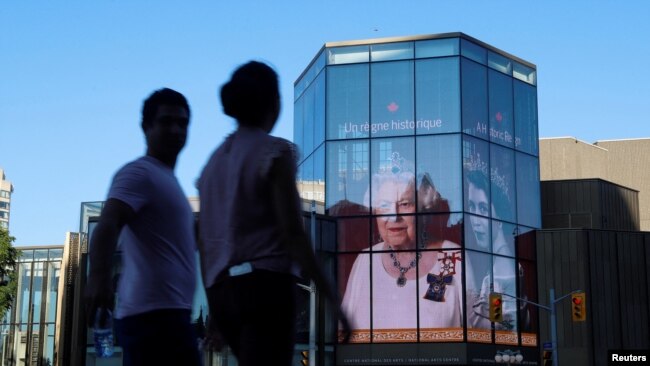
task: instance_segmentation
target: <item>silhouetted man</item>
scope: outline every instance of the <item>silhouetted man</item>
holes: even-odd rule
[[[185,145],[190,114],[188,103],[183,95],[170,89],[161,89],[154,92],[144,103],[142,113],[142,128],[146,138],[147,154],[127,164],[115,174],[98,224],[93,233],[89,248],[90,272],[86,289],[88,319],[92,325],[97,309],[112,309],[114,304],[114,289],[112,283],[112,258],[119,239],[122,253],[122,272],[117,286],[118,300],[114,314],[117,335],[124,352],[123,365],[200,365],[199,353],[191,322],[191,307],[196,284],[195,242],[192,210],[174,174],[177,156]]]

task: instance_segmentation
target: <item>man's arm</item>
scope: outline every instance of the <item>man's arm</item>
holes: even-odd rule
[[[85,290],[87,318],[90,326],[94,323],[94,318],[98,308],[112,309],[114,305],[114,290],[112,280],[112,271],[113,257],[121,230],[134,216],[133,208],[118,199],[108,199],[105,204],[98,224],[94,230],[90,242],[89,250],[90,272]]]

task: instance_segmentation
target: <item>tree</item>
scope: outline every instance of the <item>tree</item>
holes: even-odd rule
[[[12,307],[14,299],[16,295],[17,287],[17,279],[16,262],[21,252],[15,248],[12,244],[15,238],[9,235],[8,230],[0,226],[0,319],[4,317],[6,311]]]

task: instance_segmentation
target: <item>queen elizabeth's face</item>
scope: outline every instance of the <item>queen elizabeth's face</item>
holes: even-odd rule
[[[415,188],[413,183],[409,183],[392,181],[387,181],[382,184],[377,192],[376,204],[374,208],[375,214],[388,216],[383,216],[377,217],[377,224],[379,233],[384,242],[389,245],[394,249],[414,249],[416,245],[415,224],[415,216],[409,214],[415,213]]]
[[[470,183],[468,190],[468,204],[469,212],[473,214],[469,220],[477,242],[478,246],[485,249],[489,248],[490,237],[489,232],[489,219],[485,217],[475,216],[476,215],[488,216],[489,210],[488,198],[485,190],[481,189]]]

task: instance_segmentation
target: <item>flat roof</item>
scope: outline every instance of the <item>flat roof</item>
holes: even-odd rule
[[[309,69],[323,50],[327,48],[349,46],[368,45],[386,43],[403,42],[427,40],[450,38],[462,38],[477,44],[489,50],[502,55],[531,68],[536,69],[536,65],[477,39],[461,32],[451,32],[447,33],[406,36],[377,38],[357,40],[340,41],[332,42],[327,42],[317,51],[315,55],[296,80],[296,82],[300,80]]]

